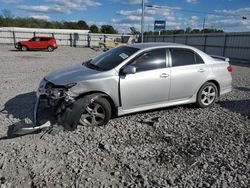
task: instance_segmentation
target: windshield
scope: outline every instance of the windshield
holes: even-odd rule
[[[117,66],[126,59],[140,49],[126,46],[121,46],[116,48],[115,48],[104,53],[98,56],[92,60],[86,63],[85,65],[90,68],[95,69],[102,71],[104,71],[112,69]]]

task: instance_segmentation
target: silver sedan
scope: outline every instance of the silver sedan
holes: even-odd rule
[[[143,44],[135,44],[127,46],[122,46],[108,51],[87,62],[54,72],[46,76],[41,82],[37,94],[37,100],[34,115],[36,120],[39,118],[38,109],[42,107],[44,102],[47,104],[45,108],[53,108],[58,121],[67,129],[75,129],[78,124],[87,125],[103,125],[107,123],[111,117],[148,110],[177,105],[195,103],[202,108],[211,106],[219,96],[231,91],[232,87],[232,79],[231,74],[232,68],[226,58],[218,57],[212,57],[193,47],[179,44],[167,43],[145,43]]]

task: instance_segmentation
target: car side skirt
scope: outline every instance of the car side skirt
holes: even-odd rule
[[[124,109],[121,107],[118,108],[118,116],[124,115],[126,114],[130,114],[132,113],[144,111],[156,109],[167,107],[179,105],[186,104],[195,103],[196,101],[196,95],[195,95],[190,98],[185,98],[185,99],[169,101],[163,102],[147,105],[139,106],[134,108],[128,109]]]

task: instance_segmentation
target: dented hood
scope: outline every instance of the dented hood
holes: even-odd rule
[[[93,69],[88,68],[85,66],[81,64],[72,66],[62,69],[61,69],[51,73],[46,76],[45,75],[45,79],[52,83],[56,85],[65,85],[67,84],[76,83],[80,81],[87,80],[91,78],[96,77],[97,74],[101,72],[98,71]]]

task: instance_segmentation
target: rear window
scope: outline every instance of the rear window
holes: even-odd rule
[[[48,41],[52,39],[53,38],[40,38],[40,41]]]
[[[192,51],[193,50],[178,48],[172,48],[174,49],[170,49],[172,60],[172,65],[173,67],[178,66],[192,65],[197,64],[203,64],[204,62],[202,58],[197,54]]]

